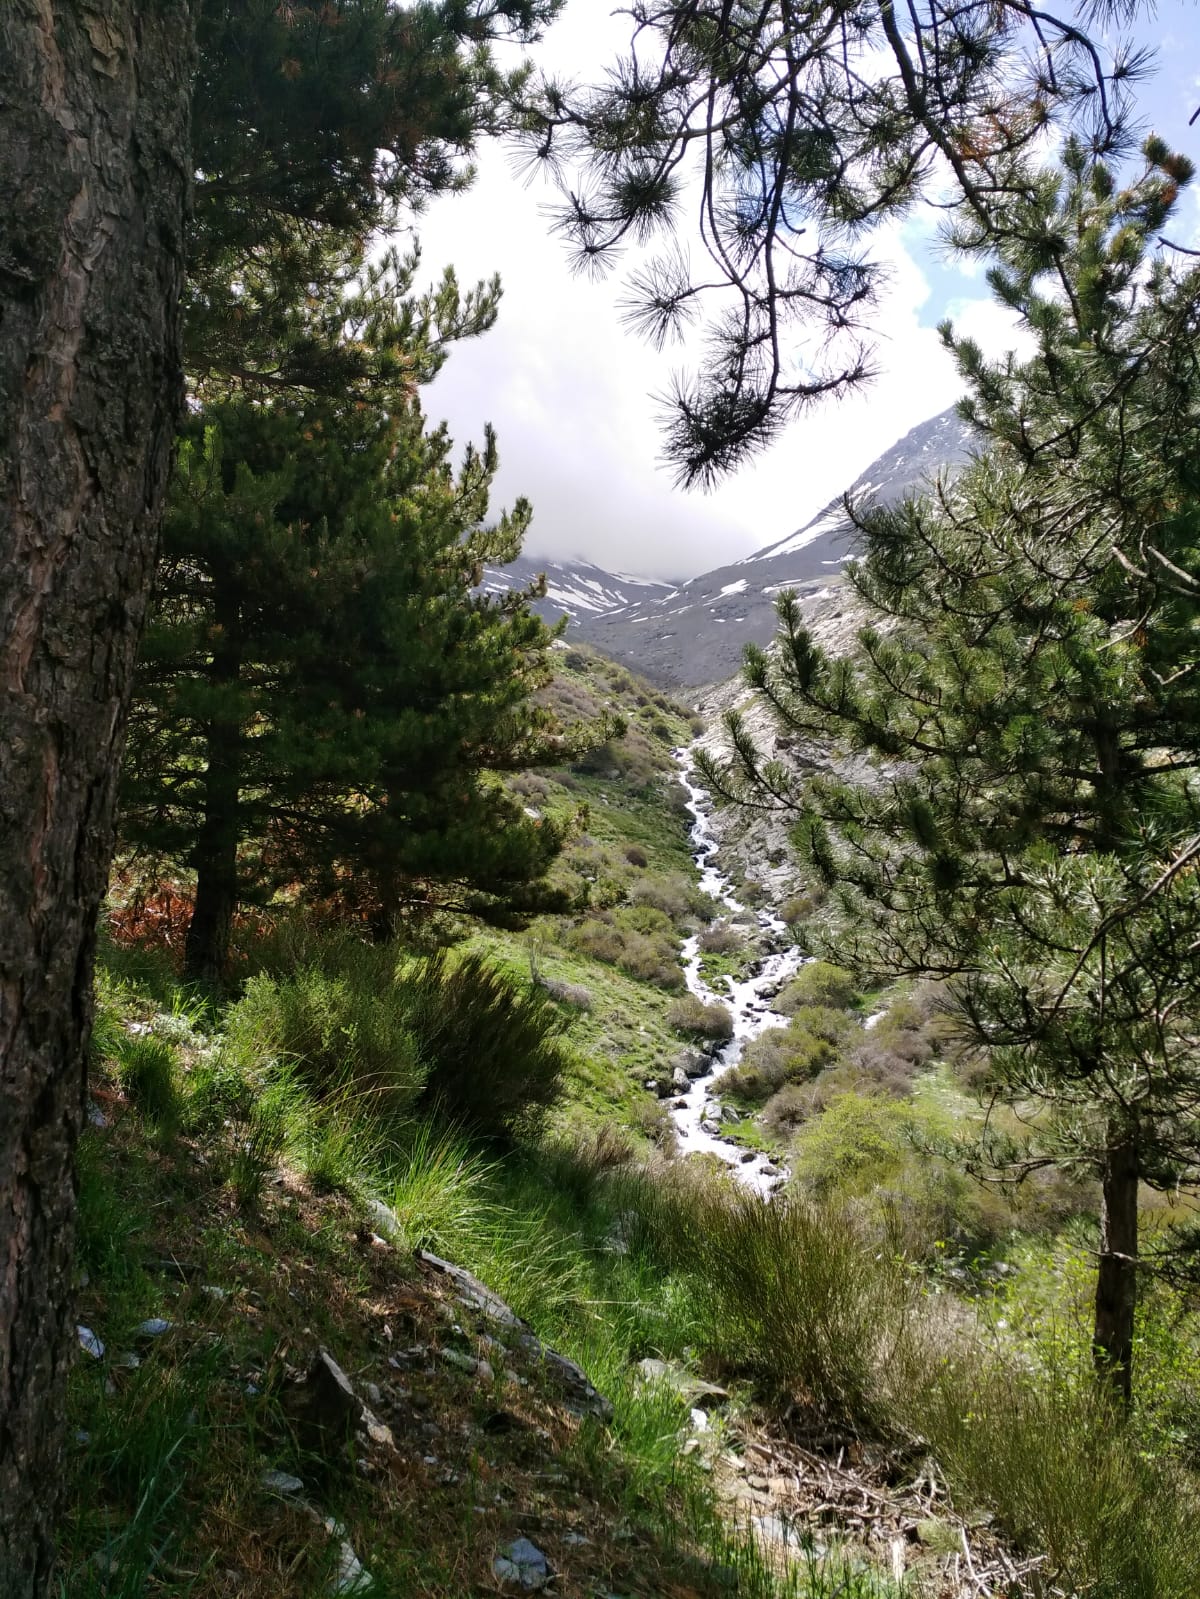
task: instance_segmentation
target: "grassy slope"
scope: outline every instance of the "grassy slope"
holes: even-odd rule
[[[688,1403],[669,1390],[637,1380],[634,1363],[649,1353],[683,1361],[698,1336],[697,1303],[645,1253],[619,1237],[629,1199],[605,1184],[611,1148],[544,1142],[491,1158],[450,1133],[411,1130],[399,1151],[334,1104],[295,1109],[279,1143],[263,1142],[257,1104],[225,1057],[211,1011],[199,1027],[136,984],[111,985],[93,1090],[107,1125],[89,1128],[82,1153],[79,1319],[105,1346],[101,1359],[81,1353],[70,1391],[72,1429],[61,1593],[71,1599],[238,1595],[258,1599],[329,1593],[345,1540],[372,1573],[378,1598],[498,1592],[491,1562],[517,1536],[531,1537],[556,1569],[555,1593],[710,1599],[736,1590],[754,1599],[883,1599],[885,1584],[842,1568],[836,1556],[806,1559],[783,1575],[731,1524],[714,1491],[712,1462],[723,1435],[710,1433],[711,1449],[687,1453]],[[579,1359],[616,1408],[611,1425],[574,1416],[550,1374],[506,1334],[464,1309],[409,1251],[419,1241],[473,1267],[559,1348]],[[328,1348],[392,1433],[392,1441],[342,1443],[304,1428],[298,1381],[320,1347]],[[128,1077],[129,1034],[162,1041],[171,1064],[170,1085]],[[313,1161],[312,1133],[340,1120],[347,1135],[339,1161]],[[373,1234],[372,1195],[391,1204],[405,1236],[389,1244]],[[268,1470],[296,1476],[305,1486],[294,1496],[263,1481]],[[241,1060],[269,1086],[278,1067]],[[159,1337],[138,1330],[152,1316],[171,1324]],[[217,1097],[209,1068],[224,1061]],[[471,1373],[463,1365],[481,1358],[492,1370]]]
[[[930,1146],[971,1114],[970,1095],[900,996],[864,1067],[859,1025],[803,1090],[818,1094],[793,1124],[739,1123],[743,1136],[789,1152],[803,1204],[766,1210],[625,1175],[621,1130],[655,1136],[663,1113],[642,1085],[683,1043],[669,1024],[680,940],[710,913],[695,897],[683,816],[671,795],[671,748],[689,733],[683,714],[609,662],[565,649],[556,693],[566,710],[626,714],[631,731],[578,769],[521,778],[532,808],[580,818],[559,870],[578,908],[519,935],[480,933],[472,942],[515,971],[580,991],[561,1000],[572,1050],[567,1097],[547,1135],[498,1159],[418,1128],[387,1148],[342,1105],[307,1106],[267,1143],[236,1081],[202,1104],[195,1088],[223,1017],[189,1012],[168,978],[116,990],[108,1053],[131,1031],[171,1045],[166,1124],[155,1127],[149,1090],[102,1067],[96,1083],[111,1124],[89,1132],[83,1163],[80,1318],[105,1341],[105,1360],[80,1359],[70,1395],[75,1428],[62,1595],[268,1596],[328,1593],[344,1536],[375,1575],[377,1595],[496,1593],[490,1561],[514,1535],[528,1535],[551,1557],[558,1594],[875,1599],[900,1541],[912,1594],[946,1594],[961,1535],[945,1508],[898,1492],[916,1466],[903,1439],[927,1439],[956,1495],[997,1515],[1016,1540],[1098,1595],[1190,1599],[1200,1581],[1192,1485],[1170,1463],[1194,1432],[1182,1396],[1194,1389],[1195,1341],[1174,1300],[1151,1308],[1141,1352],[1151,1394],[1130,1453],[1088,1400],[1085,1341],[1055,1333],[1087,1275],[1085,1238],[1066,1273],[1049,1229],[1060,1195],[999,1218]],[[616,1406],[611,1427],[573,1418],[541,1370],[498,1350],[401,1245],[374,1244],[361,1207],[372,1193],[394,1204],[408,1235],[474,1268],[555,1344],[581,1361]],[[286,1395],[320,1343],[327,1345],[392,1427],[396,1448],[313,1449],[297,1429]],[[734,1527],[748,1516],[793,1514],[807,1473],[809,1530],[857,1529],[856,1572],[831,1557],[804,1558],[785,1576]],[[736,1396],[711,1434],[689,1438],[686,1402],[634,1374],[648,1354],[721,1379]],[[878,1434],[880,1469],[865,1481],[881,1510],[869,1537],[854,1516],[862,1476],[849,1475],[841,1511],[829,1460],[794,1442],[800,1424],[866,1469],[863,1439]],[[889,1214],[907,1221],[910,1267],[898,1277],[873,1239]],[[303,1506],[263,1487],[264,1469],[292,1471],[305,1482]],[[444,1353],[489,1357],[494,1379],[465,1375]],[[174,1324],[162,1340],[139,1339],[138,1323],[159,1314]],[[259,1095],[278,1067],[242,1058]],[[1021,1268],[999,1281],[989,1265],[1001,1253]],[[802,1399],[781,1430],[774,1402]]]

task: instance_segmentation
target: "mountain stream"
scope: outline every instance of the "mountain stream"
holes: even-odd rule
[[[766,1197],[785,1180],[785,1174],[763,1154],[749,1151],[720,1132],[720,1104],[717,1092],[722,1075],[738,1063],[745,1043],[770,1027],[786,1025],[787,1018],[771,1010],[769,1001],[807,959],[789,940],[786,923],[769,909],[754,912],[767,952],[747,979],[720,978],[723,988],[709,988],[701,974],[700,935],[689,937],[682,946],[687,989],[706,1004],[723,1004],[733,1013],[733,1038],[713,1055],[709,1069],[669,1102],[682,1154],[710,1153],[729,1165],[741,1183]],[[711,795],[694,781],[693,746],[675,751],[681,782],[688,795],[687,809],[693,819],[690,835],[693,855],[700,873],[700,888],[741,919],[752,915],[733,892],[729,879],[713,864],[720,846],[711,826]]]

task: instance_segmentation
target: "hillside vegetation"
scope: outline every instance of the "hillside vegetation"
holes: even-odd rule
[[[510,780],[528,810],[562,825],[568,841],[553,872],[571,907],[511,934],[440,921],[400,943],[373,944],[296,910],[244,917],[236,932],[239,981],[224,993],[180,982],[169,919],[153,939],[118,906],[103,952],[90,1119],[81,1166],[80,1353],[72,1383],[71,1515],[61,1563],[63,1596],[437,1595],[523,1591],[521,1574],[561,1595],[877,1599],[993,1592],[1185,1599],[1200,1587],[1194,1479],[1200,1341],[1192,1302],[1165,1286],[1142,1303],[1140,1403],[1124,1434],[1089,1380],[1084,1296],[1096,1193],[1051,1177],[1009,1199],[963,1174],[953,1145],[980,1117],[972,1058],[955,1045],[933,989],[873,991],[830,963],[809,963],[774,1001],[787,1025],[761,1034],[719,1092],[741,1115],[729,1134],[769,1145],[792,1169],[788,1189],[767,1206],[702,1161],[674,1161],[670,1118],[654,1089],[681,1053],[722,1035],[681,993],[681,939],[702,929],[711,981],[753,956],[748,934],[698,894],[671,750],[692,731],[683,711],[591,652],[559,647],[550,697],[584,718],[606,710],[625,724],[602,751]],[[467,1293],[420,1250],[473,1271],[542,1342]],[[345,1373],[353,1397],[330,1400],[321,1350]],[[547,1347],[576,1362],[585,1385],[545,1356]],[[523,1537],[547,1565],[520,1567]]]

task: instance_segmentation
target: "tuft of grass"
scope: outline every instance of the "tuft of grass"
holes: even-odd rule
[[[397,1167],[386,1195],[410,1247],[427,1247],[439,1252],[451,1252],[481,1231],[489,1206],[484,1190],[494,1168],[459,1134],[440,1130],[428,1119],[411,1130],[405,1154]]]
[[[1104,1392],[1094,1383],[1075,1384],[1058,1373],[1023,1368],[1001,1345],[989,1351],[968,1340],[920,1388],[896,1393],[899,1412],[927,1441],[952,1486],[970,1502],[990,1508],[1016,1543],[1048,1556],[1048,1570],[1059,1591],[1089,1595],[1089,1599],[1186,1599],[1200,1592],[1200,1543],[1196,1519],[1200,1504],[1195,1481],[1168,1464],[1143,1457]]]
[[[858,1425],[886,1427],[888,1418],[881,1371],[908,1368],[917,1349],[911,1337],[915,1300],[912,1280],[902,1260],[886,1250],[870,1252],[844,1212],[786,1194],[765,1205],[757,1196],[721,1183],[666,1179],[639,1185],[637,1204],[652,1252],[689,1279],[710,1348],[732,1367],[750,1371],[765,1389],[801,1397],[827,1415]]]
[[[147,1122],[163,1131],[170,1131],[178,1124],[180,1109],[180,1101],[177,1085],[177,1063],[174,1048],[164,1039],[145,1034],[136,1036],[123,1035],[116,1048],[116,1062],[118,1079],[131,1104]]]

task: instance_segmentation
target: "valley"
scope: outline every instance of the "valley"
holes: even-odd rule
[[[1052,1477],[1040,1474],[1041,1390],[995,1387],[994,1362],[1029,1373],[1087,1359],[1086,1336],[1061,1332],[1081,1309],[1092,1190],[1040,1178],[1010,1199],[963,1174],[953,1146],[983,1123],[971,1059],[958,1054],[931,989],[874,987],[816,957],[822,896],[799,877],[782,831],[714,808],[693,767],[697,747],[719,748],[720,728],[584,645],[560,641],[547,702],[578,715],[616,717],[612,738],[572,762],[511,779],[527,811],[566,832],[554,879],[572,904],[519,930],[460,927],[424,1010],[403,998],[426,957],[398,948],[374,951],[303,924],[244,927],[240,993],[215,1005],[173,975],[168,948],[128,939],[117,914],[103,958],[98,1060],[84,1161],[81,1325],[95,1342],[73,1379],[71,1595],[134,1594],[253,1596],[543,1591],[570,1599],[724,1599],[731,1577],[750,1599],[964,1599],[1035,1593],[1047,1560],[1075,1560],[1051,1522],[1018,1518],[994,1478],[1001,1443],[1056,1505],[1093,1469],[1086,1391],[1074,1389]],[[367,1419],[334,1436],[303,1421],[320,1348],[342,1369]],[[1146,1370],[1200,1373],[1193,1322],[1149,1301]],[[1141,1414],[1146,1486],[1165,1494],[1153,1440],[1180,1424],[1177,1376]],[[987,1418],[989,1449],[975,1458],[950,1425],[964,1405]],[[554,1091],[501,1124],[497,1107],[536,1094],[530,1050],[557,1076]],[[537,1348],[572,1362],[596,1400],[581,1405]],[[410,1037],[443,1084],[433,1106],[412,1073]],[[124,1531],[125,1483],[161,1484]],[[187,1418],[213,1410],[223,1418],[201,1442]],[[739,696],[730,684],[705,700],[711,718]],[[137,1332],[150,1317],[169,1328],[157,1344]],[[465,1291],[438,1260],[477,1275]]]

